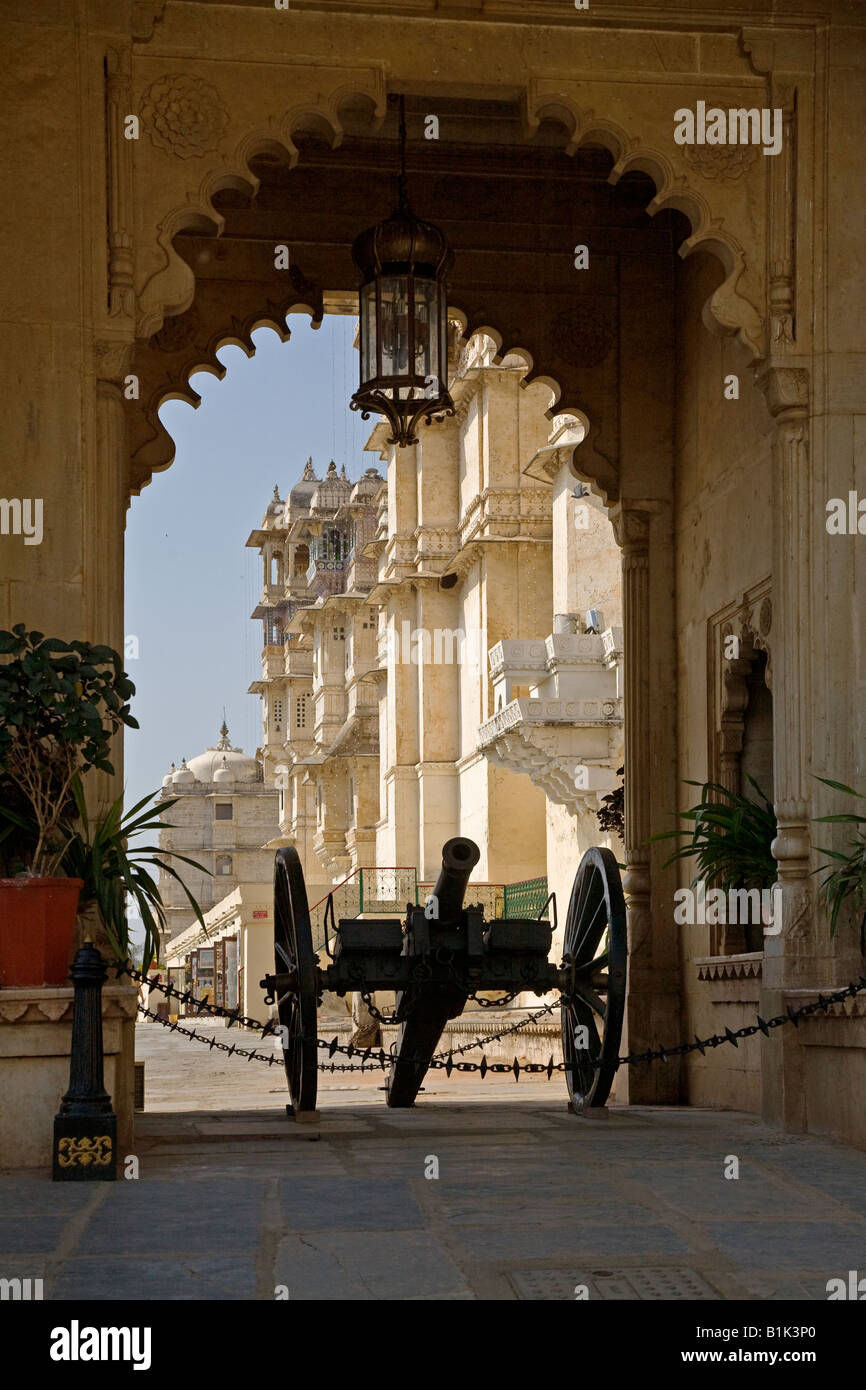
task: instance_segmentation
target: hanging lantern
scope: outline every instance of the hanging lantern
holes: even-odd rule
[[[372,412],[384,415],[393,427],[389,443],[404,447],[417,441],[416,427],[422,415],[429,425],[433,418],[456,413],[447,386],[447,274],[453,258],[443,233],[432,224],[418,220],[413,214],[407,197],[405,167],[406,133],[404,99],[400,99],[401,168],[398,207],[389,218],[361,234],[354,243],[352,256],[362,277],[360,288],[360,385],[349,404],[367,420]]]

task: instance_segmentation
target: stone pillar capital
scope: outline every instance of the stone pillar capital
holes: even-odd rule
[[[661,502],[654,500],[637,500],[623,499],[609,510],[609,518],[613,527],[617,542],[626,554],[648,554],[650,525],[651,518],[661,510]]]
[[[93,349],[95,373],[98,381],[108,383],[120,389],[131,368],[134,354],[134,342],[115,338],[94,339]]]
[[[809,373],[805,368],[793,367],[766,367],[756,378],[759,388],[764,392],[770,412],[779,423],[786,423],[791,419],[806,419],[809,409]]]

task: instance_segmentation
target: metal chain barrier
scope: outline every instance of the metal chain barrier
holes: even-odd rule
[[[392,1025],[396,1024],[400,1021],[396,1014],[389,1016],[385,1016],[373,1003],[370,991],[360,991],[360,997],[366,1006],[372,1017],[379,1023],[383,1025]]]
[[[866,977],[860,976],[858,982],[827,995],[819,993],[817,1000],[765,1021],[757,1014],[755,1023],[701,1040],[619,1057],[616,1066],[647,1064],[698,1051],[705,1055],[706,1049],[729,1043],[738,1047],[738,1040],[760,1032],[768,1036],[771,1029],[791,1023],[798,1027],[800,1019],[827,1010],[834,1004],[857,995],[866,989]],[[454,1057],[515,1032],[557,1007],[556,1001],[496,1033],[477,1038],[458,1048],[435,1054],[429,1063],[429,1069],[442,1069],[449,1078],[453,1070],[476,1073],[483,1079],[487,1073],[513,1073],[517,1082],[520,1073],[552,1075],[578,1063],[554,1063],[552,1055],[547,1063],[522,1063],[515,1057],[511,1063],[491,1063],[483,1056],[480,1063],[453,1061]],[[117,960],[111,963],[119,976],[123,974],[203,1012],[228,1019],[228,1028],[234,1023],[262,1033],[263,1037],[277,1034],[280,1025],[271,1020],[264,1024],[240,1014],[239,1010],[228,1010],[144,975],[126,962]],[[362,1071],[368,1062],[384,1070],[396,1059],[382,1050],[359,1049],[350,1044],[342,1047],[335,1036],[331,1041],[317,1039],[317,1047],[328,1050],[331,1060],[336,1053],[359,1059],[359,1065],[319,1064],[319,1071]],[[169,1028],[217,1049],[273,1065],[279,1058],[245,1050],[203,1037],[177,1023],[172,1024],[139,1004],[139,1012]]]

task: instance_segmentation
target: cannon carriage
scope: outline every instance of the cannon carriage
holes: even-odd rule
[[[311,923],[301,863],[294,848],[280,849],[275,856],[274,893],[275,971],[261,982],[268,1003],[277,1005],[292,1112],[299,1119],[316,1111],[318,1061],[317,1010],[325,990],[342,996],[357,991],[367,998],[377,991],[394,991],[399,1034],[386,1081],[387,1104],[395,1108],[413,1105],[445,1028],[479,992],[502,991],[501,1003],[526,991],[542,998],[555,990],[560,992],[563,1061],[571,1105],[576,1112],[606,1104],[617,1066],[625,1000],[627,943],[625,906],[618,867],[611,851],[594,847],[584,855],[575,878],[566,919],[561,964],[549,961],[553,930],[547,920],[506,918],[486,921],[481,906],[464,904],[469,878],[481,855],[473,841],[459,836],[444,844],[441,873],[425,905],[407,904],[405,919],[343,919],[335,924],[331,904],[332,943],[326,930],[323,965],[313,948]]]

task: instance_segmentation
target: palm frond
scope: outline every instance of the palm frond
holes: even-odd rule
[[[185,883],[168,861],[174,858],[207,875],[210,871],[189,856],[175,854],[151,844],[130,847],[128,842],[145,833],[167,828],[161,817],[164,809],[175,804],[177,799],[157,805],[149,805],[159,793],[151,793],[123,815],[122,797],[113,802],[94,825],[90,823],[80,776],[74,777],[71,790],[76,819],[63,825],[68,841],[63,859],[63,872],[85,881],[80,900],[81,909],[95,901],[108,938],[119,957],[128,958],[131,952],[128,924],[128,899],[134,905],[143,923],[145,936],[142,968],[145,972],[158,955],[167,918],[159,887],[152,871],[161,869],[179,882],[199,922],[204,925],[201,908]]]

